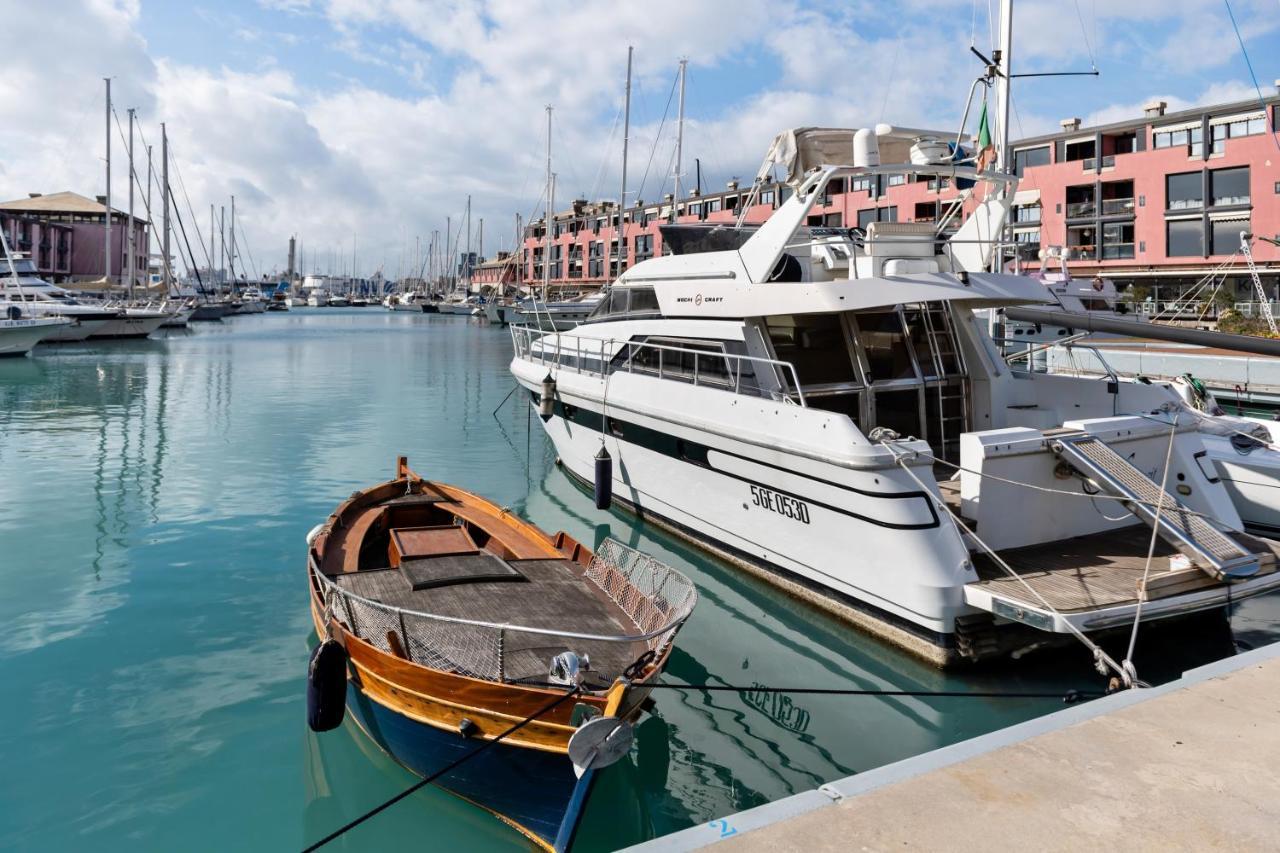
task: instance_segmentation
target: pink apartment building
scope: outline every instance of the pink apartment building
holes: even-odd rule
[[[32,193],[26,198],[0,203],[0,222],[15,253],[30,254],[44,278],[60,283],[102,279],[104,272],[104,230],[105,198],[91,199],[72,192],[60,192],[46,195]],[[123,284],[126,278],[128,241],[126,227],[128,214],[113,208],[111,239],[112,244],[111,281]],[[146,284],[150,254],[148,221],[134,217],[137,286]]]
[[[1222,266],[1243,300],[1251,287],[1239,248],[1241,231],[1280,241],[1280,95],[1273,95],[1263,100],[1231,103],[1170,113],[1163,102],[1149,104],[1141,117],[1097,127],[1082,127],[1078,118],[1064,121],[1060,132],[1012,143],[1013,165],[1020,179],[1010,226],[1022,267],[1033,271],[1040,267],[1039,250],[1051,246],[1065,246],[1074,276],[1106,275],[1122,286],[1143,283],[1173,290],[1188,286]],[[870,221],[936,221],[959,192],[950,182],[885,176],[833,182],[809,217],[810,226],[865,227]],[[554,217],[550,273],[552,284],[599,286],[618,274],[615,204],[580,200]],[[639,203],[624,212],[623,268],[663,251],[659,225],[670,220],[672,201],[668,195],[661,203]],[[733,222],[751,193],[731,182],[726,190],[680,199],[675,220],[681,223]],[[542,283],[545,224],[540,218],[526,227],[520,279],[531,286]],[[1280,247],[1255,239],[1251,248],[1269,293],[1280,284]],[[785,198],[785,186],[765,185],[747,211],[746,222],[762,223]]]

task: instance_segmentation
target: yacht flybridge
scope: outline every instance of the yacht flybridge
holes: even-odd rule
[[[1021,276],[987,272],[1011,202],[1013,177],[977,170],[949,135],[881,126],[874,131],[802,129],[778,137],[762,170],[785,166],[792,195],[735,249],[650,258],[621,274],[590,319],[570,333],[514,325],[512,371],[537,408],[566,472],[586,484],[605,476],[616,500],[791,591],[942,665],[997,656],[1058,636],[1074,635],[1092,646],[1094,633],[1214,607],[1280,587],[1276,543],[1245,535],[1239,511],[1201,437],[1207,417],[1186,405],[1172,386],[1034,373],[1004,360],[977,311],[1052,301],[1043,283]],[[831,180],[904,173],[973,182],[976,208],[954,232],[930,223],[873,223],[865,229],[806,228],[807,214]],[[1130,677],[1095,645],[1095,653],[1128,681]]]

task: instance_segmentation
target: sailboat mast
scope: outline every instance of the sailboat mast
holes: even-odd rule
[[[161,122],[162,154],[161,183],[163,228],[162,239],[163,264],[162,269],[165,294],[169,294],[172,286],[170,264],[170,231],[169,204],[170,198],[168,172],[167,136],[166,124]]]
[[[674,194],[672,208],[672,222],[676,221],[681,192],[682,159],[683,137],[685,109],[685,87],[687,59],[681,59],[679,63],[679,90],[676,151],[675,162],[674,187]]]
[[[1012,0],[1000,0],[1000,36],[999,73],[996,80],[997,112],[996,172],[1007,175],[1011,170],[1008,153],[1010,133],[1009,122],[1011,102],[1012,58]],[[1004,250],[1009,231],[1009,217],[1004,216],[996,249],[992,254],[992,272],[1001,272],[1004,260]],[[1000,191],[1003,196],[1011,190],[1005,184]]]
[[[464,262],[464,274],[465,290],[469,295],[471,288],[471,196],[467,195],[466,220],[466,244]]]
[[[626,205],[627,177],[629,134],[629,124],[631,100],[633,46],[628,46],[626,79],[624,101],[624,129],[622,150],[621,183],[617,214],[617,262],[616,275],[622,275],[624,262],[625,252],[624,219]]]
[[[112,255],[111,234],[111,78],[104,78],[106,95],[105,104],[106,173],[105,207],[104,224],[104,286],[109,287],[112,267],[111,260]]]
[[[213,265],[213,259],[215,256],[215,239],[216,229],[215,208],[213,204],[210,205],[210,237],[208,261],[211,268]],[[214,272],[210,268],[210,280],[214,281]]]
[[[238,293],[236,271],[235,265],[236,261],[235,217],[235,198],[232,194],[230,198],[231,203],[230,240],[229,262],[232,281],[232,290],[233,294]]]
[[[219,259],[220,282],[225,283],[226,272],[227,268],[226,261],[226,211],[225,206],[220,206],[220,216],[219,233],[220,239],[219,246],[220,250]],[[220,285],[219,289],[220,293],[223,289]]]
[[[136,266],[136,261],[134,217],[134,177],[135,173],[133,156],[135,108],[128,108],[129,125],[128,144],[129,180],[127,234],[126,244],[128,255],[126,264],[128,281],[128,299],[133,300]]]
[[[547,121],[546,193],[546,212],[544,226],[543,302],[548,298],[550,279],[550,261],[552,238],[552,219],[553,215],[552,182],[552,107],[549,103],[546,107]]]

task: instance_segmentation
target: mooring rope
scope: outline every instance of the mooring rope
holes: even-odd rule
[[[311,845],[304,848],[303,853],[311,853],[327,844],[425,786],[435,781],[527,725],[542,715],[549,712],[580,692],[581,688],[574,685],[570,690],[510,727],[492,739],[484,743],[396,795],[358,817]]]
[[[683,689],[716,692],[749,692],[777,694],[858,696],[944,698],[998,698],[1021,699],[1057,699],[1069,704],[1085,699],[1099,698],[1106,695],[1105,691],[1084,691],[1073,689],[1062,692],[969,691],[946,691],[838,688],[749,686],[665,683],[651,683],[640,686],[651,688]]]

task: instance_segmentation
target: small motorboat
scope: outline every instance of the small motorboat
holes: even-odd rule
[[[426,778],[485,746],[436,781],[438,785],[495,814],[546,850],[567,849],[596,769],[626,754],[632,725],[666,663],[676,635],[694,608],[698,592],[684,574],[610,539],[593,552],[563,532],[551,536],[491,502],[456,487],[420,478],[401,456],[395,479],[355,493],[308,536],[308,569],[312,617],[322,642],[313,655],[309,676],[309,722],[316,731],[337,727],[345,711],[371,740],[413,773]]]

